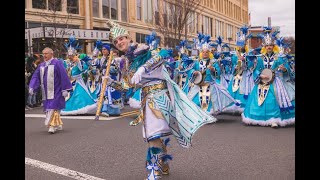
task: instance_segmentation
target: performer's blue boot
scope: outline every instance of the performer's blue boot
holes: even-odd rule
[[[163,176],[161,175],[168,175],[169,173],[169,169],[168,160],[172,160],[172,156],[167,154],[167,150],[166,147],[168,143],[170,140],[168,137],[164,142],[160,138],[162,146],[163,147],[150,147],[148,148],[147,157],[146,166],[148,173],[148,175],[147,180],[154,180],[159,179]]]

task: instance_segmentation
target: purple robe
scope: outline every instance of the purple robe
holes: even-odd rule
[[[45,112],[48,109],[60,110],[65,108],[65,99],[62,94],[62,91],[71,90],[72,86],[62,62],[56,59],[52,59],[46,67],[46,62],[41,63],[37,68],[34,73],[30,82],[29,87],[36,91],[40,88],[40,90],[42,93],[43,107]]]

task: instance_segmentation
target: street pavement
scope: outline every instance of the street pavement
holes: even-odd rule
[[[44,124],[44,118],[36,117],[44,114],[41,108],[36,108],[25,111],[25,155],[26,159],[25,172],[25,180],[57,180],[83,179],[130,180],[141,180],[146,177],[145,168],[145,160],[147,145],[142,138],[142,129],[141,124],[135,127],[129,126],[129,122],[136,116],[136,109],[132,109],[127,106],[123,109],[124,115],[111,120],[104,118],[100,121],[94,121],[94,116],[72,116],[73,120],[62,117],[64,130],[49,135]],[[218,115],[218,122],[202,126],[193,137],[193,146],[188,149],[182,149],[172,135],[168,152],[173,155],[173,159],[170,163],[170,175],[162,177],[166,180],[271,180],[295,180],[295,126],[275,129],[269,127],[247,126],[242,123],[240,115]]]

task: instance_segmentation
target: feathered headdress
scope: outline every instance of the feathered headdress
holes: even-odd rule
[[[279,48],[279,55],[281,56],[285,56],[285,48],[288,48],[289,46],[290,45],[284,42],[284,38],[282,37],[280,37],[280,38],[276,40],[276,44]]]
[[[66,48],[68,52],[67,51],[67,55],[76,55],[78,49],[81,49],[81,45],[80,47],[79,44],[77,40],[76,40],[74,36],[70,36],[69,38],[69,42],[65,43],[64,45]]]
[[[247,35],[248,33],[248,28],[249,30],[248,26],[244,25],[246,26],[241,27],[239,32],[237,32],[237,36],[236,43],[237,46],[242,47],[246,45],[246,43],[247,39],[252,37],[252,35],[251,34]]]
[[[220,36],[218,36],[215,42],[217,43],[217,52],[221,53],[220,52],[222,51],[222,46],[223,38]]]
[[[93,51],[93,56],[98,56],[99,55],[99,51],[100,51],[103,44],[101,40],[99,40],[101,39],[97,40]]]
[[[263,38],[263,46],[272,45],[274,45],[274,42],[277,37],[277,35],[279,32],[280,31],[276,31],[272,33],[271,34],[272,30],[272,27],[263,27],[263,33],[264,31]],[[261,38],[261,35],[260,36]]]
[[[159,38],[156,37],[156,32],[154,31],[153,30],[151,34],[146,36],[145,38],[145,42],[148,46],[149,44],[149,49],[152,50],[154,50],[158,48],[159,42],[160,41]]]
[[[180,53],[182,56],[182,54],[186,54],[188,52],[187,45],[187,40],[181,40],[178,47],[177,45],[176,48]]]
[[[198,39],[197,41],[193,41],[197,44],[195,45],[196,49],[197,49],[201,52],[202,51],[208,50],[210,51],[212,46],[210,46],[210,43],[211,39],[210,41],[211,36],[209,35],[201,34],[203,33],[198,33]]]

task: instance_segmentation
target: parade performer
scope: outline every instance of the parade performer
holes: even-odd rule
[[[103,44],[101,40],[97,40],[93,51],[91,65],[89,66],[88,75],[88,80],[86,84],[92,96],[96,101],[98,97],[99,92],[100,94],[101,84],[100,85],[101,78],[100,71],[98,67],[99,65],[99,61],[100,61],[98,57],[101,50]]]
[[[233,76],[232,73],[234,71],[234,67],[232,63],[232,59],[231,58],[232,54],[231,54],[229,45],[225,44],[223,45],[222,46],[223,51],[224,52],[220,53],[220,62],[219,60],[220,66],[220,84],[227,89],[230,83]]]
[[[151,34],[146,36],[145,39],[145,45],[146,43],[149,47],[149,50],[154,53],[159,52],[158,50],[159,40],[160,39],[156,38],[156,33],[153,31]],[[141,88],[137,88],[133,94],[129,99],[128,103],[130,107],[137,109],[140,109],[141,107],[141,92],[142,94]]]
[[[85,73],[88,69],[87,63],[79,58],[76,51],[79,47],[77,43],[77,42],[73,36],[69,36],[69,43],[66,43],[65,46],[67,48],[68,52],[68,56],[72,63],[70,71],[71,71],[71,78],[74,79],[74,88],[72,92],[66,99],[66,106],[61,112],[62,115],[68,115],[89,114],[94,114],[96,109],[96,106],[95,99],[92,97],[90,92],[84,81],[83,77],[83,73]],[[86,55],[85,53],[82,58],[83,59],[90,59]]]
[[[54,58],[53,57],[53,49],[46,47],[42,52],[44,56],[45,61],[38,66],[33,75],[29,85],[29,94],[32,94],[40,88],[41,88],[44,112],[46,113],[45,124],[49,129],[48,132],[51,133],[55,133],[56,130],[62,130],[63,123],[60,117],[60,113],[61,109],[65,108],[65,98],[68,94],[68,90],[72,90],[72,86],[68,78],[68,76],[62,62]]]
[[[191,88],[187,95],[189,99],[190,99],[202,109],[210,113],[215,115],[221,112],[228,106],[232,105],[233,103],[239,105],[230,95],[226,88],[215,82],[216,77],[220,75],[221,70],[219,66],[220,60],[217,60],[215,64],[211,59],[213,59],[213,55],[210,50],[210,46],[209,44],[210,40],[210,36],[203,35],[199,33],[198,38],[199,36],[198,47],[200,51],[199,60],[195,64],[191,73],[192,73],[190,81],[192,83]],[[221,57],[221,52],[217,52],[218,56]],[[221,49],[220,44],[218,46],[219,51]]]
[[[106,76],[108,84],[115,88],[130,92],[134,91],[127,90],[136,87],[141,88],[142,94],[141,109],[138,118],[130,123],[130,125],[136,125],[142,122],[143,126],[143,136],[148,143],[149,147],[147,153],[146,167],[148,171],[148,175],[147,179],[158,179],[163,175],[169,173],[168,160],[173,158],[167,152],[168,139],[162,140],[163,137],[173,134],[182,147],[190,147],[193,134],[203,125],[209,123],[216,121],[215,117],[210,116],[199,108],[193,103],[186,96],[174,81],[170,77],[166,69],[163,64],[169,56],[167,50],[163,49],[159,52],[151,52],[148,45],[133,43],[127,30],[113,22],[109,21],[108,24],[110,28],[110,35],[111,41],[117,49],[125,53],[129,66],[124,67],[123,72],[123,79],[121,82],[115,81],[108,76]]]
[[[255,69],[254,76],[258,78],[256,83],[249,97],[243,113],[242,114],[242,121],[246,124],[258,125],[275,127],[282,126],[290,125],[295,123],[294,109],[294,105],[283,83],[283,80],[279,77],[279,73],[275,73],[275,71],[281,71],[281,73],[289,73],[289,69],[288,65],[283,57],[279,56],[279,48],[274,42],[275,37],[274,33],[271,33],[272,27],[264,27],[264,33],[261,37],[263,38],[263,47],[261,51],[262,55],[257,57],[257,65]]]
[[[275,72],[277,77],[280,79],[283,84],[284,87],[293,107],[295,106],[295,84],[293,83],[294,73],[294,68],[292,62],[292,57],[288,54],[290,51],[289,44],[285,43],[283,37],[281,37],[276,39],[276,44],[279,48],[279,54],[278,56],[283,58],[284,60],[283,66],[287,68],[287,71],[285,72],[282,71],[281,68],[277,68]],[[295,117],[295,115],[294,111],[291,111],[287,109],[282,109],[281,112],[281,118],[284,119],[291,119]]]
[[[195,64],[195,61],[188,56],[188,52],[187,45],[186,46],[187,41],[186,40],[182,40],[184,41],[181,41],[179,46],[177,47],[179,51],[179,58],[176,62],[175,67],[176,67],[174,73],[174,80],[185,93],[187,95],[191,87],[191,84],[190,79],[192,74],[192,70]]]
[[[248,26],[244,26],[240,28],[240,32],[237,33],[237,37],[236,44],[237,46],[236,51],[232,56],[233,72],[233,76],[230,83],[229,82],[228,90],[231,96],[236,99],[236,100],[241,102],[241,108],[237,110],[242,113],[246,103],[249,95],[254,86],[253,71],[254,67],[252,61],[255,56],[251,53],[248,57],[249,50],[249,46],[248,48],[247,42],[251,35],[252,34],[248,35]]]
[[[105,91],[104,94],[104,98],[103,105],[101,111],[101,115],[107,117],[111,115],[112,116],[119,116],[121,112],[121,108],[123,107],[123,99],[122,95],[120,91],[110,86],[107,86]],[[111,56],[112,59],[110,67],[109,75],[112,79],[116,81],[120,81],[120,74],[121,76],[120,69],[120,63],[122,60],[120,57],[116,56]],[[106,67],[104,64],[102,67],[102,75],[106,77]],[[108,46],[104,45],[102,49],[106,48]],[[107,63],[106,59],[102,64]],[[102,92],[100,92],[101,96]]]

